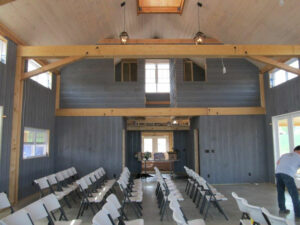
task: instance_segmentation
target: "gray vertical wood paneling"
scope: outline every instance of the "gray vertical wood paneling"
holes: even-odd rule
[[[56,171],[62,170],[72,166],[75,166],[81,176],[86,174],[97,168],[103,167],[111,178],[114,174],[118,176],[122,169],[122,130],[124,127],[123,117],[56,117],[55,148],[55,167]]]
[[[9,178],[10,151],[11,147],[12,120],[13,103],[14,87],[14,83],[16,64],[16,51],[17,47],[12,41],[8,41],[7,56],[6,64],[0,63],[0,105],[4,107],[4,115],[7,116],[3,120],[2,138],[0,160],[0,192],[4,191],[8,192]]]
[[[116,107],[120,108],[125,107],[144,107],[145,90],[144,61],[143,59],[138,59],[138,82],[115,82],[115,74],[114,59],[85,59],[69,65],[63,68],[61,72],[61,108],[87,108]]]
[[[21,147],[20,162],[19,183],[19,198],[22,198],[31,194],[35,192],[36,188],[32,186],[32,181],[43,176],[49,175],[54,172],[54,145],[55,111],[55,80],[54,78],[52,90],[46,88],[34,81],[29,79],[24,82],[23,109],[23,119],[22,126]],[[50,136],[49,157],[45,157],[29,159],[24,160],[22,156],[23,142],[23,135],[24,127],[30,127],[50,130]]]
[[[220,59],[207,59],[207,82],[183,82],[183,59],[175,59],[176,81],[176,87],[171,87],[176,90],[176,95],[171,98],[176,99],[176,103],[173,102],[173,106],[177,104],[178,107],[229,107],[258,106],[260,105],[259,82],[258,75],[259,73],[258,68],[245,59],[223,59],[227,70],[226,75],[222,74],[222,65]]]
[[[274,181],[274,156],[273,143],[272,124],[271,126],[272,121],[272,117],[275,116],[287,113],[298,111],[300,110],[300,78],[298,77],[273,88],[270,88],[269,83],[269,75],[265,73],[264,82],[265,86],[266,108],[266,121],[265,125],[266,139],[268,163],[268,169],[269,181]]]
[[[199,128],[199,135],[200,167],[201,175],[211,183],[235,183],[258,182],[263,182],[267,180],[267,157],[265,149],[265,133],[264,128],[265,120],[265,116],[200,116],[198,121],[193,126]],[[210,150],[210,153],[206,153],[205,150]],[[250,172],[252,176],[248,176]],[[213,154],[211,150],[215,151]]]
[[[134,156],[137,152],[141,152],[142,148],[141,137],[141,131],[127,131],[126,144],[126,165],[129,169],[131,172],[136,174],[141,172],[141,162],[138,161]]]
[[[178,162],[177,160],[174,164],[174,171],[178,173],[185,172],[184,168],[183,167],[187,165],[188,165],[188,163],[187,159],[188,155],[192,150],[188,144],[189,138],[189,131],[174,131],[173,134],[173,147],[176,152],[177,152]]]

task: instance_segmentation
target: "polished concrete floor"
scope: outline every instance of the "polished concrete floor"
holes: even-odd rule
[[[267,208],[273,214],[278,215],[278,210],[276,198],[276,187],[272,184],[242,184],[238,185],[215,185],[216,188],[228,198],[228,201],[222,202],[220,203],[229,218],[227,222],[224,217],[212,206],[205,224],[209,225],[234,224],[239,224],[239,219],[241,215],[234,200],[231,196],[232,191],[247,199],[249,203],[255,205]],[[145,221],[145,225],[164,224],[164,225],[171,224],[175,224],[169,211],[163,222],[161,222],[159,217],[155,194],[155,190],[156,184],[155,179],[147,178],[149,179],[143,181],[144,198],[143,201],[143,217]],[[185,199],[184,201],[180,203],[188,219],[192,220],[193,219],[202,218],[202,217],[192,201],[184,192],[185,186],[185,179],[176,179],[176,185],[182,193]],[[69,219],[73,219],[76,217],[79,205],[79,199],[76,204],[73,201],[71,210],[65,206],[64,208]],[[286,207],[292,211],[287,217],[287,218],[293,221],[294,217],[293,208],[290,196],[286,192]],[[81,218],[84,225],[90,225],[93,217],[90,208]],[[21,208],[38,197],[38,195],[35,195],[21,201],[16,208]],[[125,211],[131,220],[136,218],[132,210],[128,206]],[[8,214],[8,210],[0,213],[0,218]]]

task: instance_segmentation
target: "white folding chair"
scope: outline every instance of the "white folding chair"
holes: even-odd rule
[[[242,213],[241,219],[244,220],[250,220],[250,218],[247,212],[246,213],[247,207],[246,209],[245,204],[248,204],[247,200],[238,196],[235,192],[232,192],[232,195],[234,199],[235,199],[239,209]]]
[[[92,221],[93,225],[114,225],[110,219],[108,215],[109,214],[107,210],[106,209],[102,209],[93,217]]]
[[[294,223],[293,222],[288,220],[284,218],[278,217],[271,214],[270,214],[268,210],[264,208],[262,208],[262,212],[266,220],[272,225],[294,225]]]
[[[10,208],[12,214],[14,211],[14,210],[10,203],[6,193],[2,192],[1,194],[0,192],[0,210],[7,208]]]
[[[268,225],[268,224],[265,218],[262,213],[262,209],[259,207],[251,205],[245,203],[246,210],[250,217],[254,222],[254,224],[264,225]],[[249,224],[248,221],[242,220],[239,221],[243,224]]]
[[[142,225],[144,224],[144,220],[142,219],[138,219],[124,222],[123,219],[120,214],[118,210],[114,205],[112,202],[106,202],[103,207],[103,209],[106,209],[110,216],[112,220],[113,221],[117,224],[122,224],[126,223],[126,225]]]
[[[128,219],[125,213],[124,212],[123,208],[120,202],[115,194],[111,194],[106,198],[106,202],[111,202],[117,209],[121,211],[121,215],[126,219],[124,220],[128,220]]]
[[[23,209],[21,209],[6,217],[2,219],[0,223],[2,223],[6,225],[34,225],[27,211]]]

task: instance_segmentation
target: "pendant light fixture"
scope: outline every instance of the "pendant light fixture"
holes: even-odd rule
[[[125,30],[126,20],[126,10],[125,5],[126,7],[126,3],[125,1],[121,3],[121,8],[124,8],[123,12],[124,14],[124,18],[123,20],[124,24],[124,28],[123,33],[122,31],[119,37],[120,37],[121,44],[126,44],[128,39],[129,39],[129,35],[128,34]]]
[[[200,31],[200,19],[199,10],[201,6],[202,8],[202,4],[201,2],[197,2],[198,10],[198,32],[196,34],[194,38],[194,41],[196,45],[201,44],[203,44],[206,37],[204,33]]]

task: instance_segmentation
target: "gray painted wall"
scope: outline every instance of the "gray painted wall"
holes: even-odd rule
[[[115,82],[115,76],[114,59],[85,59],[69,65],[63,68],[61,72],[61,93],[60,100],[61,108],[91,108],[100,107],[98,108],[107,107],[116,107],[120,108],[125,107],[144,107],[145,98],[144,77],[144,59],[138,59],[138,82]]]
[[[0,63],[0,105],[4,107],[4,113],[7,117],[3,119],[2,140],[1,146],[0,161],[0,192],[4,191],[8,193],[9,179],[9,171],[11,142],[12,122],[13,101],[14,89],[14,84],[16,61],[16,46],[13,42],[9,41],[8,42],[7,55],[7,59],[6,64]]]
[[[185,107],[232,107],[255,106],[260,106],[260,101],[258,68],[245,59],[235,58],[237,59],[224,59],[224,63],[228,72],[224,76],[222,73],[222,65],[220,59],[207,59],[207,82],[183,82],[183,59],[172,60],[171,62],[175,63],[175,73],[171,74],[171,88],[177,92],[171,97],[172,106]],[[176,85],[172,81],[175,75]]]
[[[263,182],[267,180],[267,159],[265,143],[265,131],[264,133],[265,120],[265,116],[201,116],[194,121],[193,127],[198,127],[199,131],[200,171],[201,175],[211,183],[236,183],[259,182]],[[205,150],[210,150],[211,153],[206,153]],[[211,150],[216,150],[212,154]],[[252,176],[248,176],[250,172]]]
[[[53,86],[52,90],[46,88],[32,80],[29,79],[24,82],[23,109],[23,119],[22,126],[21,147],[20,162],[19,183],[19,198],[25,197],[33,193],[38,189],[32,186],[32,180],[48,175],[54,172],[54,150],[55,106],[55,80],[54,78]],[[24,127],[28,127],[44,129],[50,129],[49,156],[50,157],[46,157],[27,159],[24,160],[22,156]]]
[[[174,171],[178,173],[186,172],[185,171],[183,167],[189,164],[188,159],[190,153],[193,153],[193,149],[189,144],[189,131],[174,131],[173,134],[173,147],[175,151],[176,149],[178,159],[179,160],[174,163]]]
[[[122,169],[122,129],[124,128],[123,117],[56,117],[55,130],[55,167],[56,171],[62,170],[72,166],[75,166],[80,176],[86,175],[88,173],[101,166],[105,169],[111,178],[114,174],[119,175]]]
[[[268,164],[268,169],[269,181],[274,181],[274,154],[273,145],[272,126],[270,125],[272,122],[272,117],[275,116],[292,112],[299,111],[300,109],[300,77],[287,81],[287,82],[273,88],[270,88],[269,83],[269,78],[268,74],[265,74],[264,81],[265,86],[266,108],[267,113],[266,116],[266,122],[265,126],[267,150]]]

